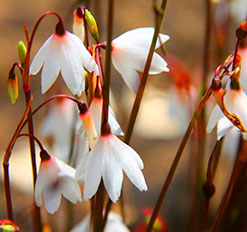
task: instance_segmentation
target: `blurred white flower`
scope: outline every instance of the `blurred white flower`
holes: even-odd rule
[[[98,72],[97,65],[88,51],[84,46],[81,40],[75,35],[65,30],[62,34],[57,32],[50,36],[38,51],[33,60],[30,67],[30,74],[34,75],[38,73],[43,65],[41,76],[41,85],[42,93],[45,93],[51,86],[55,81],[60,71],[67,86],[74,95],[80,96],[82,91],[84,91],[85,87],[84,75],[84,67],[90,72],[94,71]]]
[[[247,97],[243,90],[241,89],[237,90],[233,89],[229,89],[225,96],[224,95],[224,100],[225,106],[229,112],[236,114],[241,121],[244,127],[247,128]],[[233,129],[239,131],[240,133],[240,130],[232,124],[230,120],[224,115],[218,105],[216,105],[211,114],[208,122],[207,129],[206,128],[207,133],[210,133],[215,126],[217,125],[217,140],[219,140],[224,136],[225,136],[227,132]],[[242,133],[245,140],[247,137],[246,133]]]
[[[103,129],[103,133],[98,140],[93,150],[92,150],[86,155],[77,168],[76,173],[76,178],[79,180],[84,181],[84,200],[88,200],[96,193],[102,177],[107,192],[111,200],[115,203],[118,199],[120,195],[122,186],[123,176],[123,171],[124,171],[132,183],[141,191],[146,191],[147,189],[146,183],[143,175],[141,171],[143,168],[143,162],[139,156],[131,147],[124,143],[111,133],[109,124],[106,124],[106,133]]]
[[[236,22],[237,23],[239,24],[247,18],[247,7],[246,0],[234,0],[230,1],[230,7],[232,15]]]
[[[65,99],[60,99],[53,103],[44,119],[40,128],[40,134],[44,137],[52,136],[54,141],[52,144],[52,153],[58,158],[64,161],[64,162],[68,162],[68,157],[70,152],[71,142],[71,138],[74,120],[74,113],[76,109],[75,103],[69,100]],[[77,130],[81,123],[78,116],[76,114],[75,127]]]
[[[82,201],[80,188],[75,178],[75,170],[63,162],[59,160],[52,156],[48,155],[46,151],[42,150],[41,153],[41,161],[39,170],[35,186],[35,201],[37,206],[40,207],[44,199],[44,205],[47,211],[51,214],[55,213],[59,209],[62,194],[66,199],[75,204],[78,201]]]
[[[113,64],[116,69],[122,76],[124,80],[128,86],[132,91],[136,93],[138,89],[140,82],[140,78],[138,72],[143,72],[149,51],[153,36],[154,32],[154,28],[150,28],[139,28],[126,32],[118,37],[112,41],[112,60]],[[162,72],[168,72],[169,70],[165,61],[161,56],[154,52],[149,74],[158,74]],[[159,48],[163,44],[169,39],[169,36],[163,34],[159,34],[155,49]]]
[[[124,224],[121,216],[115,213],[111,212],[110,212],[108,216],[104,231],[105,232],[128,232],[130,231]],[[90,225],[90,216],[88,215],[77,225],[69,232],[90,232],[92,231]]]

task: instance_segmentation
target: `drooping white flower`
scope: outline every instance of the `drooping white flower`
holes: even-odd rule
[[[64,162],[68,162],[68,157],[70,152],[71,142],[71,137],[73,128],[73,124],[75,121],[75,127],[78,128],[81,123],[78,116],[74,121],[74,114],[76,109],[76,105],[72,101],[65,99],[59,99],[57,102],[53,103],[52,107],[50,107],[48,112],[40,128],[40,134],[45,137],[52,136],[54,141],[52,145],[52,153],[58,158],[64,161]]]
[[[238,116],[238,117],[241,121],[244,127],[247,128],[247,97],[243,90],[241,89],[236,90],[234,89],[229,89],[229,90],[224,97],[224,102],[225,106],[229,112],[233,113]],[[206,131],[209,133],[211,132],[213,128],[217,125],[217,138],[218,140],[225,136],[228,131],[232,129],[239,131],[241,131],[236,127],[231,123],[231,122],[222,112],[218,105],[216,105],[211,114],[208,123]],[[247,133],[243,133],[244,139],[247,139],[246,134]]]
[[[80,39],[75,35],[69,32],[63,30],[65,29],[57,26],[60,30],[49,37],[39,50],[35,56],[31,64],[30,69],[30,74],[34,75],[38,73],[43,65],[41,76],[41,85],[42,93],[45,93],[51,86],[55,81],[60,71],[67,86],[74,95],[80,96],[81,92],[85,89],[84,72],[85,67],[89,72],[96,71],[98,74],[98,69],[96,64],[92,57],[85,47]]]
[[[154,28],[146,28],[142,28],[134,29],[130,31],[126,32],[118,37],[112,41],[112,60],[113,64],[116,69],[122,76],[124,80],[130,89],[136,93],[138,89],[140,83],[140,79],[138,71],[143,73],[146,61],[148,55],[154,32]],[[157,74],[169,71],[167,64],[163,58],[155,52],[154,52],[149,74]],[[159,47],[169,39],[169,36],[163,34],[159,34],[155,49]]]
[[[76,178],[79,180],[84,181],[84,199],[87,200],[91,198],[96,192],[99,186],[102,177],[107,192],[110,198],[113,202],[117,201],[120,195],[122,186],[123,176],[123,170],[127,176],[130,180],[140,191],[147,191],[147,186],[143,175],[141,171],[144,167],[141,159],[137,153],[129,146],[121,141],[114,135],[110,131],[110,127],[108,123],[105,123],[103,133],[98,140],[93,150],[90,151],[81,162],[77,168],[76,173]]]
[[[115,232],[113,231],[120,232],[128,232],[130,231],[124,224],[121,216],[115,213],[111,212],[110,212],[107,218],[107,221],[105,227],[104,232]],[[88,215],[77,225],[69,232],[90,232],[92,231],[90,223],[90,216]]]
[[[82,201],[80,188],[75,178],[75,170],[63,162],[59,160],[52,156],[48,155],[46,151],[42,150],[41,153],[41,161],[39,170],[35,186],[35,199],[36,205],[40,207],[44,199],[44,205],[47,211],[51,214],[55,213],[59,209],[62,194],[66,199],[75,204],[78,201]]]

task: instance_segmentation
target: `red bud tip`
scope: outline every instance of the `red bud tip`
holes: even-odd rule
[[[245,32],[247,33],[247,20],[243,21],[240,25],[240,29]]]
[[[84,103],[79,103],[78,106],[80,113],[81,114],[85,114],[88,110],[88,108],[86,104]]]

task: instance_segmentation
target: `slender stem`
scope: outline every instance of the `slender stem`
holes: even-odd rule
[[[218,162],[219,154],[219,148],[221,147],[223,140],[224,137],[217,141],[211,155],[209,160],[208,163],[206,178],[207,183],[212,183],[212,181],[215,171],[214,167],[216,162]],[[207,222],[209,203],[212,196],[208,198],[209,197],[205,195],[205,197],[203,205],[203,209],[202,220],[200,224],[200,231],[202,232],[206,229],[205,228]]]
[[[38,138],[33,135],[26,133],[21,133],[23,134],[19,134],[17,137],[17,138],[26,136],[27,137],[28,137],[34,140],[38,145],[41,151],[42,150],[44,149],[41,143],[38,139],[36,139]]]
[[[111,43],[112,39],[113,25],[114,17],[113,19],[114,9],[114,0],[108,0],[107,23],[107,43],[106,52],[105,71],[105,75],[103,89],[103,122],[107,122],[108,120],[108,115],[109,97],[110,80],[111,72],[111,55],[112,45]]]
[[[11,191],[9,177],[9,163],[3,163],[4,173],[4,180],[5,194],[7,210],[8,219],[13,221],[13,212],[12,208]]]
[[[206,29],[204,39],[204,48],[203,65],[203,90],[202,95],[204,94],[207,84],[208,75],[209,69],[209,52],[211,33],[212,20],[211,17],[212,13],[211,12],[211,0],[205,0],[206,4]]]
[[[7,147],[5,151],[3,162],[4,172],[4,179],[5,193],[6,203],[7,209],[8,219],[13,220],[12,203],[11,198],[11,194],[9,178],[9,161],[11,154],[12,149],[15,141],[21,129],[25,119],[27,117],[29,110],[31,106],[32,98],[31,98],[27,106],[19,123],[17,126],[15,131],[12,137],[9,142]]]
[[[129,144],[133,130],[137,116],[140,106],[145,87],[149,71],[149,70],[151,66],[152,59],[159,33],[160,30],[163,17],[167,1],[168,0],[163,0],[161,5],[161,9],[155,13],[157,13],[156,25],[152,41],[148,55],[143,73],[141,77],[141,81],[140,84],[131,113],[125,138],[124,143]]]
[[[29,136],[29,141],[31,157],[31,161],[33,178],[33,189],[35,189],[35,186],[37,175],[36,159],[35,148],[34,140],[30,137]],[[34,204],[33,213],[33,221],[34,227],[36,231],[41,232],[42,230],[42,224],[41,219],[40,208],[35,205],[37,204]],[[34,132],[32,116],[31,117],[32,113],[31,106],[30,109],[28,113],[28,131],[30,135],[34,136]],[[27,91],[29,92],[25,92],[26,105],[27,104],[28,104],[31,95],[31,91]]]
[[[100,185],[96,194],[96,197],[94,209],[93,227],[93,232],[103,232],[104,228],[103,227],[103,216],[102,211],[103,213],[104,199],[105,195],[103,182],[101,181]]]
[[[240,160],[238,155],[232,174],[229,182],[224,196],[219,207],[217,212],[215,221],[214,222],[212,227],[211,232],[216,232],[220,223],[221,220],[226,208],[230,198],[235,181],[238,176],[239,172],[239,168],[241,163]]]
[[[173,162],[166,179],[158,199],[155,206],[154,210],[147,228],[146,232],[151,232],[156,218],[157,217],[164,199],[165,199],[166,194],[169,187],[172,179],[176,170],[177,166],[182,155],[184,149],[189,137],[192,130],[199,117],[206,102],[209,98],[211,96],[211,92],[209,89],[202,98],[200,102],[193,115],[189,125],[183,138],[175,157]]]

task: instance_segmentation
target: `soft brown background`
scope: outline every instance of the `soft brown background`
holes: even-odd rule
[[[49,10],[58,12],[66,21],[67,26],[71,31],[73,8],[84,1],[55,0],[31,1],[7,0],[1,0],[0,11],[0,118],[0,151],[3,152],[23,111],[24,99],[19,78],[20,92],[20,97],[13,106],[8,99],[6,88],[6,80],[9,69],[13,62],[17,61],[17,44],[19,40],[25,40],[23,26],[27,25],[30,31],[38,17],[44,12]],[[168,52],[180,58],[190,69],[192,73],[201,73],[203,45],[203,36],[205,28],[204,18],[205,0],[168,0],[167,8],[165,14],[161,31],[171,37],[166,46]],[[134,225],[140,217],[140,210],[145,204],[153,207],[176,150],[179,144],[180,138],[175,138],[171,140],[159,139],[148,139],[134,133],[131,144],[143,158],[145,165],[144,173],[150,190],[145,193],[141,193],[132,186],[126,178],[126,195],[127,223]],[[183,231],[189,223],[189,210],[186,186],[188,182],[188,154],[183,157],[176,174],[176,180],[172,185],[165,202],[166,207],[162,209],[162,215],[166,217],[167,222],[174,231]],[[151,0],[115,0],[114,38],[125,31],[135,28],[154,25],[154,18]],[[14,209],[17,223],[25,226],[25,231],[30,231],[30,212],[32,199],[30,195],[24,193],[20,190],[13,188]],[[56,20],[54,16],[48,16],[41,24],[35,39],[32,56],[51,33],[53,33]],[[90,4],[90,9],[96,16],[100,30],[101,41],[105,40],[106,20],[106,1],[93,0]],[[32,90],[34,97],[33,107],[37,106],[45,97],[40,95],[40,76],[31,77]],[[118,74],[114,70],[112,83],[118,90],[112,91],[119,100],[118,89],[121,94],[126,88]],[[161,85],[167,82],[168,75],[164,74],[154,78],[147,83],[149,87],[154,83]],[[1,183],[0,200],[0,218],[5,218],[6,214],[3,190],[3,186]],[[59,224],[53,221],[64,217],[64,213],[60,212],[50,218],[59,232],[63,226],[63,221],[59,220]],[[127,90],[122,102],[133,100],[133,95]],[[118,116],[125,131],[128,122],[124,116]],[[36,126],[36,131],[43,116],[42,112],[35,117]],[[75,221],[79,220],[84,214],[76,213]],[[82,204],[75,207],[80,213]],[[129,110],[125,108],[125,116],[129,115]],[[233,30],[229,33],[233,35]],[[196,78],[201,78],[199,74]],[[48,94],[52,93],[52,89]]]

